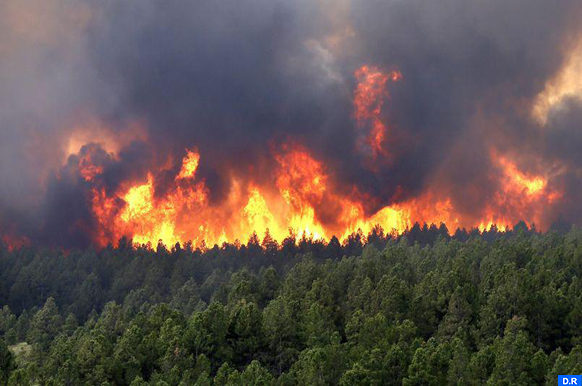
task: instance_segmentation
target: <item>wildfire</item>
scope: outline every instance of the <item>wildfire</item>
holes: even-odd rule
[[[519,170],[516,165],[505,157],[498,157],[496,160],[498,164],[502,167],[504,174],[508,182],[509,189],[523,190],[526,195],[530,196],[542,193],[548,182],[541,176],[529,176]]]
[[[149,174],[147,183],[139,186],[133,187],[124,195],[125,207],[119,215],[119,220],[124,224],[132,224],[136,232],[133,237],[135,242],[140,243],[146,243],[149,241],[162,240],[166,243],[173,244],[179,241],[176,232],[174,223],[175,213],[175,208],[171,202],[162,202],[156,203],[154,200],[153,178]]]
[[[502,172],[501,189],[486,209],[482,219],[472,219],[459,213],[450,199],[430,190],[416,198],[386,206],[373,213],[366,213],[364,203],[355,187],[350,194],[342,193],[333,177],[322,162],[313,158],[303,146],[287,144],[273,156],[278,166],[272,176],[273,185],[261,186],[253,182],[240,181],[236,176],[231,176],[231,190],[223,203],[211,204],[208,198],[209,191],[204,180],[196,177],[196,171],[201,160],[198,151],[187,150],[173,183],[161,197],[156,194],[155,170],[149,173],[145,182],[137,183],[108,196],[103,189],[93,189],[93,211],[101,228],[95,240],[100,244],[113,243],[125,235],[140,244],[161,242],[169,246],[179,242],[191,241],[196,245],[209,245],[238,240],[247,240],[254,234],[261,238],[268,234],[275,240],[281,242],[291,232],[299,237],[327,240],[335,234],[343,240],[355,232],[370,233],[377,224],[389,232],[399,233],[409,228],[417,221],[436,224],[445,223],[452,229],[459,227],[478,228],[483,231],[495,225],[502,231],[526,215],[537,221],[540,217],[539,213],[530,209],[543,202],[551,202],[554,193],[547,188],[547,181],[541,176],[533,176],[521,171],[507,158],[492,154],[493,159]]]
[[[176,178],[177,179],[195,178],[194,177],[199,164],[200,157],[198,153],[193,151],[187,150],[187,153],[183,160],[183,164],[181,169],[179,173]]]
[[[324,161],[313,156],[307,148],[296,142],[280,143],[272,148],[272,170],[258,181],[251,172],[242,174],[226,169],[221,171],[230,188],[220,200],[213,200],[212,192],[198,167],[204,162],[196,148],[185,149],[185,154],[171,155],[140,179],[123,181],[114,188],[107,187],[105,172],[109,166],[119,162],[117,152],[133,140],[147,140],[141,125],[116,141],[113,131],[99,127],[97,132],[106,134],[100,140],[89,135],[87,130],[74,131],[68,143],[68,164],[77,162],[76,169],[83,184],[89,187],[90,203],[96,226],[92,233],[95,243],[101,245],[114,244],[124,236],[139,244],[162,243],[168,246],[189,241],[198,246],[250,240],[255,234],[260,240],[268,236],[279,243],[291,234],[297,237],[326,240],[335,235],[344,240],[357,231],[367,235],[378,226],[391,233],[402,233],[416,223],[445,224],[452,231],[458,228],[477,228],[483,231],[495,226],[503,231],[523,219],[540,226],[544,221],[542,209],[560,197],[560,192],[549,187],[547,175],[538,175],[522,171],[510,157],[491,150],[491,160],[497,171],[491,178],[497,190],[478,210],[466,214],[441,186],[427,184],[423,192],[403,200],[395,200],[383,207],[372,207],[371,200],[355,186],[347,186],[339,181]],[[380,155],[387,157],[388,128],[381,111],[388,96],[387,84],[403,79],[399,71],[385,72],[373,66],[362,66],[355,73],[357,83],[353,99],[355,120],[364,137],[365,150],[369,150],[374,160]]]
[[[95,177],[103,173],[103,167],[96,164],[95,160],[93,160],[93,152],[88,151],[81,154],[80,153],[78,166],[80,175],[84,180],[88,182],[93,181]]]
[[[506,157],[491,151],[492,162],[499,168],[501,175],[499,183],[500,188],[487,209],[487,221],[480,224],[479,228],[489,229],[495,223],[499,229],[504,230],[514,224],[516,218],[527,219],[530,224],[540,225],[545,223],[543,216],[543,209],[561,196],[560,192],[549,187],[547,176],[528,173],[521,171],[516,164]]]
[[[16,235],[12,233],[3,234],[0,238],[0,244],[4,244],[8,249],[10,251],[15,250],[21,248],[30,244],[30,240],[27,237],[23,236]]]
[[[359,126],[363,129],[369,128],[369,132],[365,138],[365,142],[372,151],[373,159],[379,155],[388,156],[388,151],[384,148],[387,132],[387,128],[381,117],[382,107],[386,98],[389,96],[386,86],[389,81],[396,82],[402,79],[402,74],[398,71],[393,71],[386,73],[375,67],[363,65],[354,73],[358,83],[354,93],[354,115]]]

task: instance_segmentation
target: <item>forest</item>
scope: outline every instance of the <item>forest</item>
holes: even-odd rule
[[[118,246],[100,249],[68,250],[28,246],[12,250],[0,244],[0,385],[425,385],[555,385],[558,374],[582,374],[582,229],[576,227],[539,232],[521,223],[508,232],[459,230],[451,235],[445,226],[416,225],[402,235],[386,234],[379,226],[367,236],[357,232],[342,243],[335,237],[328,242],[290,236],[279,245],[267,234],[262,241],[254,235],[248,242],[195,248],[190,244],[172,246],[134,246],[130,240],[121,239]]]

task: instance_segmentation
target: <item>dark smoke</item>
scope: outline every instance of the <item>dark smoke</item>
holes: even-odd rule
[[[198,147],[201,154],[200,176],[207,180],[213,202],[220,202],[229,188],[225,170],[249,175],[254,179],[268,181],[273,151],[290,139],[305,146],[326,164],[347,192],[354,186],[370,197],[368,211],[418,195],[428,184],[440,186],[451,197],[459,211],[475,216],[498,188],[489,156],[491,146],[513,152],[523,168],[535,172],[554,162],[569,168],[549,181],[565,190],[564,198],[548,218],[577,222],[582,208],[577,199],[581,190],[582,107],[580,101],[572,99],[552,111],[545,128],[530,118],[527,108],[564,63],[570,43],[581,36],[582,2],[568,0],[555,3],[539,0],[500,1],[332,1],[148,1],[118,2],[57,0],[49,5],[39,0],[26,5],[0,5],[0,68],[0,225],[14,227],[41,243],[80,247],[90,243],[90,229],[95,226],[87,203],[88,185],[78,174],[74,157],[63,165],[61,144],[71,128],[88,117],[96,118],[122,133],[127,121],[144,120],[149,140],[133,142],[122,149],[115,161],[95,145],[82,149],[98,158],[105,171],[98,182],[111,192],[125,180],[144,180],[148,170],[171,154],[181,156],[186,148]],[[382,110],[394,138],[393,161],[370,166],[370,156],[357,148],[358,131],[352,115],[353,71],[365,63],[385,69],[399,68],[405,80],[389,85],[390,99]],[[21,32],[27,16],[38,22],[40,30],[37,34]],[[163,192],[169,175],[158,178],[158,192]]]

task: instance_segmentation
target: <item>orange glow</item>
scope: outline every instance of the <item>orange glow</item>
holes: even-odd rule
[[[402,79],[402,74],[398,71],[392,71],[388,73],[382,72],[379,68],[364,65],[355,71],[355,76],[358,82],[354,94],[354,115],[359,127],[363,129],[368,128],[369,132],[366,137],[365,143],[371,150],[374,159],[379,155],[388,156],[389,154],[385,147],[387,132],[387,128],[381,117],[382,107],[386,98],[389,96],[386,87],[388,81],[396,82]]]
[[[171,202],[155,204],[154,199],[153,177],[149,174],[147,183],[133,187],[125,194],[123,198],[126,204],[125,208],[121,212],[119,218],[124,224],[131,224],[138,229],[133,238],[136,243],[140,243],[154,242],[158,240],[162,240],[169,245],[173,244],[179,241],[175,233],[175,227],[173,219],[175,216],[175,208]]]
[[[30,240],[24,236],[20,236],[10,233],[1,235],[0,239],[5,246],[11,251],[24,247],[30,244]]]
[[[542,125],[546,125],[549,112],[556,106],[558,106],[566,97],[582,97],[582,78],[580,75],[582,72],[582,39],[580,39],[575,46],[569,50],[562,67],[552,78],[547,81],[542,91],[535,98],[532,109],[532,116]]]
[[[200,157],[199,153],[188,150],[186,156],[184,157],[182,167],[176,179],[194,178],[197,169],[199,164]]]
[[[91,121],[85,125],[72,129],[63,149],[64,157],[64,162],[70,156],[78,153],[83,146],[92,143],[100,145],[106,152],[116,155],[120,149],[128,145],[132,142],[138,140],[144,141],[148,138],[143,127],[139,122],[131,123],[128,127],[121,131],[117,132],[96,121]]]
[[[547,176],[528,173],[521,171],[516,163],[492,150],[491,157],[494,165],[498,167],[501,173],[499,180],[500,187],[488,208],[486,219],[478,228],[488,228],[495,223],[499,229],[503,230],[515,224],[516,219],[527,219],[529,225],[535,224],[539,227],[546,223],[543,216],[545,207],[553,203],[562,196],[561,192],[549,187]]]
[[[493,160],[501,172],[501,188],[486,206],[480,218],[474,218],[457,211],[451,199],[432,189],[414,198],[383,207],[372,213],[366,213],[364,200],[354,187],[350,193],[342,193],[333,177],[322,162],[314,158],[303,146],[287,144],[273,156],[277,166],[272,175],[273,183],[262,186],[251,181],[244,181],[235,175],[231,175],[231,187],[224,201],[215,204],[210,202],[205,181],[196,176],[196,169],[201,160],[198,153],[188,150],[182,160],[180,171],[171,186],[165,188],[163,196],[156,195],[156,169],[148,174],[146,181],[138,182],[109,195],[102,189],[93,189],[93,211],[100,228],[94,239],[100,245],[115,243],[123,236],[131,238],[136,244],[156,244],[160,241],[169,246],[190,241],[197,246],[220,244],[224,242],[246,241],[255,233],[261,240],[268,232],[275,241],[281,242],[291,232],[298,237],[328,240],[334,235],[343,240],[359,230],[368,235],[377,224],[388,232],[399,234],[412,227],[415,222],[438,224],[445,223],[451,232],[458,228],[477,228],[482,231],[490,229],[495,224],[499,230],[505,230],[524,217],[538,224],[542,220],[539,208],[555,199],[560,193],[548,190],[546,178],[521,172],[508,158],[492,154]]]
[[[89,152],[80,157],[78,166],[79,168],[79,173],[84,180],[88,182],[93,181],[96,176],[103,173],[103,168],[95,164],[92,158],[92,154]]]
[[[538,194],[542,192],[546,186],[547,182],[542,176],[529,176],[519,170],[515,164],[503,157],[498,157],[496,161],[503,169],[503,171],[509,183],[519,190],[520,189],[524,191],[526,195],[530,196]]]
[[[228,169],[221,170],[222,178],[228,182],[229,190],[216,201],[198,169],[203,161],[197,149],[186,149],[184,154],[171,155],[151,168],[144,179],[124,182],[113,191],[106,191],[100,178],[104,168],[93,157],[93,151],[81,151],[77,157],[79,174],[91,187],[91,205],[98,226],[92,237],[97,245],[115,244],[122,237],[131,238],[134,243],[156,245],[159,241],[167,246],[190,241],[195,247],[241,241],[245,242],[255,235],[261,240],[268,234],[279,243],[291,234],[298,238],[304,237],[317,240],[328,240],[334,235],[343,240],[360,231],[366,236],[379,224],[387,233],[400,234],[413,226],[415,222],[439,225],[444,222],[452,233],[458,228],[489,230],[495,225],[499,230],[506,230],[521,220],[528,220],[528,225],[547,226],[543,208],[561,198],[561,192],[548,186],[548,175],[526,173],[507,155],[501,155],[493,149],[490,154],[494,172],[490,177],[494,192],[482,202],[479,209],[467,211],[436,180],[426,185],[423,191],[404,200],[393,199],[384,207],[372,206],[375,201],[358,190],[358,186],[347,186],[336,179],[333,170],[298,143],[291,142],[272,147],[272,170],[258,180],[249,169],[248,175]],[[354,73],[358,82],[354,94],[354,115],[357,125],[364,133],[362,150],[370,151],[373,158],[389,155],[387,148],[390,137],[381,113],[385,100],[389,97],[386,87],[388,83],[401,80],[403,75],[399,71],[384,72],[375,67],[363,66]],[[106,133],[97,141],[84,130],[74,132],[69,143],[69,151],[76,155],[84,141],[100,144],[111,160],[116,160],[118,151],[133,140],[146,138],[137,126],[125,136],[117,138],[110,130],[100,128],[94,132]],[[175,164],[175,159],[181,159],[180,165]]]

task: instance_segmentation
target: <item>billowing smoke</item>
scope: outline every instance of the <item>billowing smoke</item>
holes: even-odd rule
[[[555,3],[539,0],[493,1],[368,1],[360,0],[278,1],[106,1],[34,0],[0,3],[0,234],[27,236],[31,241],[49,245],[84,246],[94,242],[97,229],[103,227],[95,213],[95,191],[109,198],[133,184],[145,184],[153,172],[156,197],[164,197],[172,188],[186,149],[196,149],[202,159],[195,176],[203,182],[209,205],[219,206],[232,196],[234,174],[243,185],[281,186],[271,171],[288,164],[276,156],[292,145],[322,163],[337,193],[310,196],[318,223],[331,226],[346,217],[339,204],[346,197],[361,200],[366,217],[384,208],[430,196],[454,209],[455,217],[463,220],[448,227],[519,217],[546,228],[554,221],[579,222],[582,206],[578,199],[582,186],[582,100],[582,82],[576,69],[582,69],[582,3],[572,0]],[[373,75],[401,74],[402,79],[381,79],[381,101],[371,105],[367,118],[359,121],[353,106],[362,65]],[[519,200],[511,196],[540,191],[535,176],[543,176],[544,200]],[[504,185],[515,182],[524,186],[518,193]],[[116,199],[107,204],[121,210],[125,204]],[[374,151],[373,139],[382,151]]]

